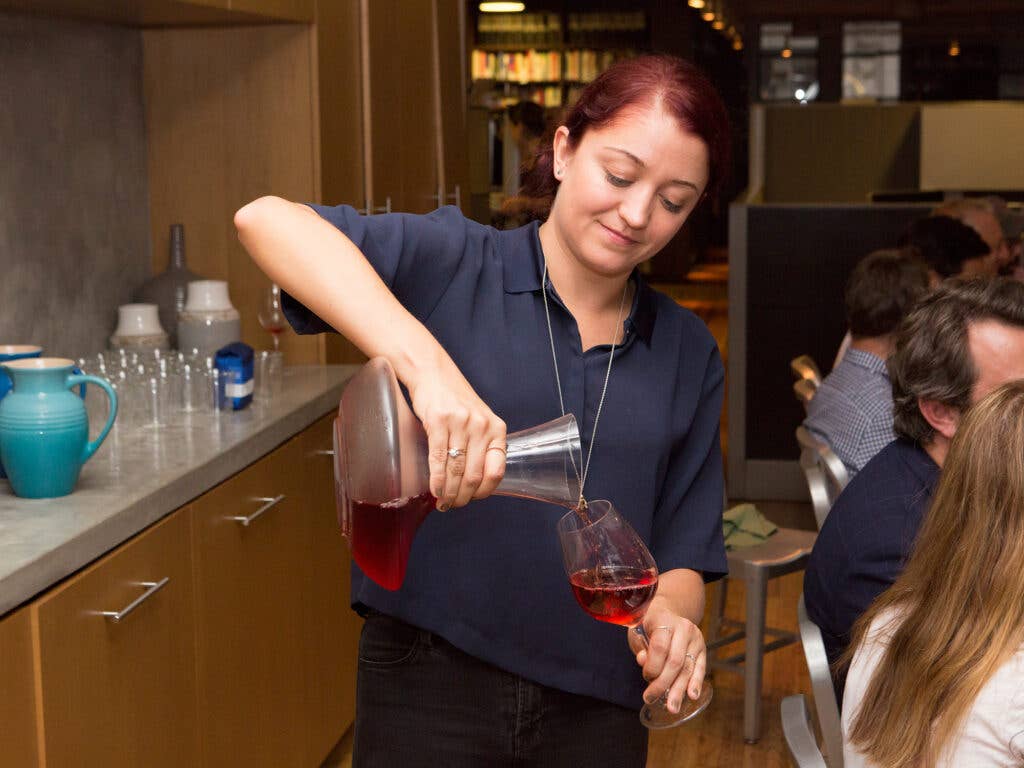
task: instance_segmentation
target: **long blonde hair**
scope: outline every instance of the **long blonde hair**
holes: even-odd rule
[[[853,718],[848,740],[873,763],[891,768],[932,767],[944,748],[957,737],[975,698],[1000,665],[1024,644],[1024,380],[1006,384],[969,409],[953,440],[935,496],[904,572],[855,624],[852,642],[844,659],[847,663],[866,635],[874,618],[895,607],[898,624]]]

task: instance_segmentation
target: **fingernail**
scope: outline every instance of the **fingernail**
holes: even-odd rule
[[[652,704],[656,698],[652,695],[648,694],[644,696],[644,700],[647,705]]]
[[[438,506],[438,510],[442,512],[443,512],[447,511],[450,507],[450,505],[446,504],[442,504]]]
[[[668,702],[667,707],[670,712],[674,714],[679,712],[679,702],[673,699]]]

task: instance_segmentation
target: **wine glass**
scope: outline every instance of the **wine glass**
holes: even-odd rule
[[[648,640],[642,625],[644,615],[657,589],[658,573],[656,563],[640,536],[607,499],[590,502],[582,509],[574,509],[560,519],[557,526],[564,564],[574,596],[584,611],[597,620],[629,627],[648,646]],[[690,720],[705,709],[711,701],[713,689],[705,680],[698,700],[693,700],[684,694],[679,713],[671,713],[666,706],[667,692],[656,701],[643,707],[640,712],[640,721],[649,729],[669,728]]]
[[[272,335],[275,351],[279,351],[279,336],[287,328],[287,323],[281,307],[280,289],[276,284],[272,284],[264,293],[258,313],[258,320],[262,328]]]

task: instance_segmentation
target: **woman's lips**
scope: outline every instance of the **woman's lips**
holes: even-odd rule
[[[614,242],[623,245],[632,245],[637,244],[637,241],[605,225],[601,224],[601,225],[606,231]]]

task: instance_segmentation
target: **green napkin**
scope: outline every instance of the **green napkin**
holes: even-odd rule
[[[777,530],[777,526],[767,519],[753,504],[745,503],[726,510],[723,514],[723,534],[727,550],[735,549],[755,545],[763,542]]]

